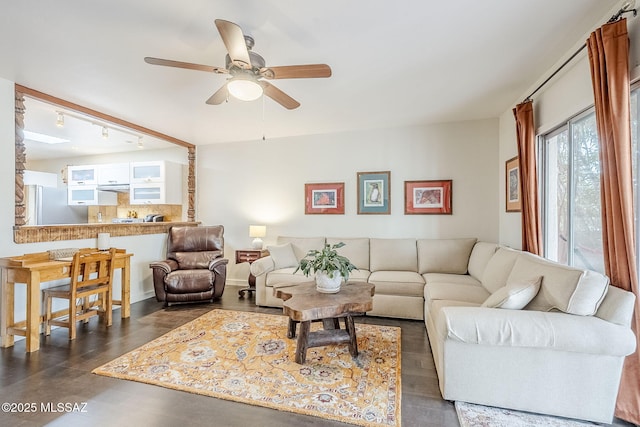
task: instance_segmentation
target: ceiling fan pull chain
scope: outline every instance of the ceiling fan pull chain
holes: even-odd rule
[[[265,98],[263,95],[262,100],[262,125],[263,131],[262,140],[265,141],[266,141],[265,132]]]

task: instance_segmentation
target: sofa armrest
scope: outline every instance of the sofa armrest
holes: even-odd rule
[[[250,269],[251,274],[256,277],[267,273],[275,269],[275,265],[272,256],[266,256],[255,261],[251,264]]]
[[[437,326],[439,335],[447,339],[472,344],[498,346],[541,348],[553,350],[616,356],[625,356],[635,351],[636,341],[633,332],[629,327],[614,324],[593,316],[580,316],[557,312],[546,312],[527,310],[513,310],[479,307],[444,307],[438,315]]]
[[[160,269],[166,273],[167,275],[178,268],[178,264],[175,260],[167,259],[168,260],[153,262],[150,264],[150,268],[157,269],[155,268]]]

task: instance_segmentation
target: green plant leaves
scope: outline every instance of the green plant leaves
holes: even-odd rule
[[[317,271],[321,271],[326,273],[332,275],[334,271],[339,271],[346,282],[348,280],[350,272],[356,268],[347,257],[338,254],[336,250],[344,246],[345,242],[340,242],[333,245],[326,243],[322,250],[309,250],[306,256],[300,260],[299,264],[294,273],[300,270],[306,277]]]

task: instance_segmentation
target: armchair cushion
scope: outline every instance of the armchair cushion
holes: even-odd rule
[[[213,279],[211,273],[208,269],[198,269],[194,270],[177,270],[167,275],[164,281],[167,292],[177,294],[185,294],[199,292],[205,292],[211,290],[213,286]]]
[[[211,261],[222,256],[222,252],[218,250],[214,251],[186,252],[175,252],[175,258],[177,261],[180,269],[184,269],[188,270],[193,269],[208,269]]]

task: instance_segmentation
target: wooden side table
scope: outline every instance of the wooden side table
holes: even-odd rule
[[[235,260],[236,264],[247,262],[250,264],[258,259],[269,255],[268,250],[264,249],[241,249],[235,251]],[[251,293],[255,291],[255,276],[250,273],[249,272],[248,283],[249,286],[238,291],[240,297],[244,297],[245,292]]]

